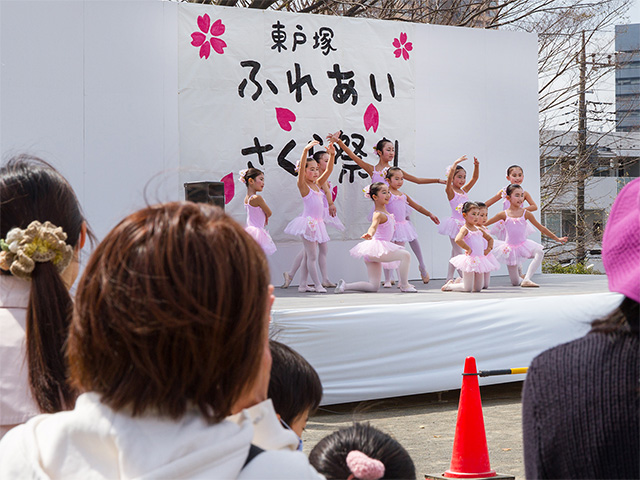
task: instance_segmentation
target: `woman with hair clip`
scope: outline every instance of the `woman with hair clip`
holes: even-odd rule
[[[523,390],[523,442],[526,478],[640,479],[640,336],[639,332],[640,312],[640,179],[635,179],[620,191],[611,210],[602,241],[602,258],[610,290],[623,295],[621,304],[606,318],[594,321],[588,334],[576,340],[551,348],[535,358],[530,366]]]
[[[64,350],[72,307],[69,291],[79,273],[78,252],[83,247],[87,233],[86,223],[74,191],[65,178],[45,161],[28,155],[19,155],[0,167],[0,343],[0,437],[15,426],[42,412],[51,413],[74,407],[75,393],[67,383]]]
[[[72,411],[38,416],[8,433],[0,444],[0,478],[154,478],[321,479],[302,452],[297,452],[298,436],[280,425],[267,394],[271,364],[268,337],[270,310],[274,300],[266,256],[261,248],[243,228],[218,208],[205,204],[177,202],[147,207],[126,217],[108,233],[92,254],[79,281],[67,348],[71,384],[81,392]]]

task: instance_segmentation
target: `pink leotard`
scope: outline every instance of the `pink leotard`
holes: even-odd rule
[[[359,243],[350,250],[350,255],[359,258],[363,258],[369,262],[376,262],[379,257],[388,253],[403,249],[400,245],[395,244],[390,241],[394,233],[396,221],[393,214],[388,213],[386,222],[378,224],[375,234],[371,240],[365,240]],[[401,262],[382,262],[383,268],[392,269],[398,268]]]
[[[309,187],[309,193],[303,199],[303,211],[301,215],[293,219],[285,228],[285,233],[296,236],[300,236],[311,242],[325,243],[330,240],[326,228],[324,220],[324,205],[322,199],[325,195],[321,188],[317,191]]]
[[[272,255],[277,249],[271,237],[264,227],[266,222],[266,216],[261,207],[256,207],[252,206],[248,203],[244,203],[247,215],[245,231],[250,234],[263,249],[267,255]]]
[[[501,267],[491,253],[485,257],[484,252],[487,242],[484,238],[482,233],[479,229],[475,231],[468,231],[464,239],[465,243],[472,249],[471,255],[463,254],[455,256],[450,259],[450,263],[463,272],[484,273],[497,270]]]
[[[532,258],[536,250],[543,249],[541,245],[533,241],[526,238],[528,234],[528,222],[525,217],[525,212],[519,217],[507,217],[505,221],[506,238],[504,243],[494,247],[493,252],[497,260],[508,265],[519,265],[523,259]]]
[[[408,242],[412,241],[418,237],[417,232],[411,222],[407,218],[409,205],[407,201],[407,196],[403,194],[399,195],[391,194],[390,200],[387,206],[387,210],[397,219],[393,236],[390,240],[400,242]]]
[[[466,192],[460,193],[454,191],[454,197],[449,201],[452,214],[449,218],[445,219],[438,227],[438,233],[448,236],[454,240],[460,230],[460,229],[465,223],[464,217],[462,216],[461,209],[461,205],[468,201],[468,196]]]
[[[387,172],[390,167],[386,167],[381,171],[376,170],[374,166],[373,172],[371,176],[372,183],[380,182],[384,183],[388,185],[388,180],[387,182],[386,176]]]

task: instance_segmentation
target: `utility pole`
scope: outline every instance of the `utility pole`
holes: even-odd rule
[[[585,245],[586,235],[585,212],[585,183],[587,155],[587,119],[586,96],[586,46],[585,33],[583,30],[581,48],[579,60],[579,112],[578,135],[577,181],[576,200],[576,252],[577,262],[584,262],[586,256]]]
[[[596,145],[588,146],[586,86],[587,65],[594,67],[612,67],[616,64],[611,62],[611,55],[609,55],[607,63],[595,62],[595,56],[591,62],[586,61],[586,43],[585,34],[583,30],[581,38],[581,48],[578,61],[579,65],[578,133],[577,144],[576,175],[576,212],[575,216],[576,230],[576,260],[580,263],[584,262],[586,257],[586,249],[587,233],[585,213],[585,182],[591,172],[590,163],[591,158],[597,158],[597,149]]]

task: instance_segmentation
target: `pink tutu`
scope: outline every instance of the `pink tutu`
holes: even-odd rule
[[[521,243],[516,245],[511,245],[505,242],[493,247],[492,252],[497,260],[501,263],[512,266],[520,264],[522,260],[532,258],[536,250],[542,250],[543,246],[531,240],[527,239]]]
[[[277,250],[276,246],[273,241],[269,234],[265,229],[253,226],[246,226],[245,230],[262,248],[266,255],[272,255]]]
[[[392,238],[393,241],[404,242],[410,242],[417,238],[418,236],[417,232],[411,222],[405,219],[401,221],[397,221],[395,225],[395,229],[394,234]]]
[[[478,256],[463,254],[455,256],[450,259],[450,263],[455,267],[463,272],[484,273],[500,269],[500,265],[493,255],[491,253],[486,256]]]
[[[450,217],[441,222],[438,228],[438,232],[442,235],[455,239],[461,228],[465,222],[456,219],[452,217]]]
[[[388,241],[380,240],[373,238],[373,239],[360,242],[349,251],[350,255],[357,258],[364,258],[365,261],[370,262],[378,262],[380,256],[396,251],[405,249],[403,247]],[[399,261],[392,262],[381,262],[384,269],[395,269],[399,267],[401,262]]]
[[[325,224],[322,218],[321,218],[299,216],[295,218],[285,227],[284,232],[291,235],[300,236],[311,242],[324,243],[328,242],[330,238],[327,232]]]
[[[339,231],[344,231],[345,227],[341,221],[337,216],[333,217],[328,213],[328,210],[325,210],[325,214],[324,219],[325,224],[334,228],[338,230]]]

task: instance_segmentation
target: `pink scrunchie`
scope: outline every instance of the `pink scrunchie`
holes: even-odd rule
[[[385,465],[380,461],[369,457],[360,451],[355,450],[348,453],[346,460],[347,465],[352,473],[352,475],[348,478],[356,478],[360,480],[377,480],[383,477],[385,473]]]

